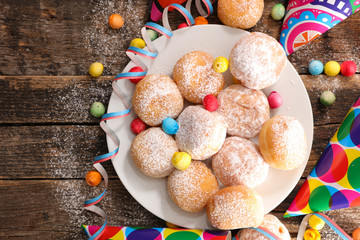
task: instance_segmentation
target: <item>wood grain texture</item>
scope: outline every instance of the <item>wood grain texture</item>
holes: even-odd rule
[[[75,1],[40,0],[28,2],[21,0],[2,0],[0,10],[0,35],[2,40],[0,44],[0,51],[5,58],[0,58],[0,75],[85,75],[91,62],[100,61],[105,65],[105,75],[114,75],[120,72],[129,61],[124,52],[133,38],[140,37],[140,29],[148,19],[148,0],[114,1],[87,0]],[[358,44],[360,40],[360,14],[355,14],[350,17],[292,55],[288,57],[300,74],[308,74],[307,67],[310,60],[318,59],[324,62],[331,60],[343,61],[352,60],[359,62],[359,49]],[[263,16],[256,26],[248,30],[264,32],[278,39],[280,34],[281,22],[273,20],[270,15],[271,9],[275,2],[271,0],[266,0]],[[113,13],[115,8],[124,18],[125,24],[123,28],[115,31],[109,28],[107,24],[107,17]],[[169,15],[173,27],[184,21],[181,15],[174,12]],[[215,24],[220,23],[215,12],[208,22]],[[197,16],[195,8],[192,13]]]

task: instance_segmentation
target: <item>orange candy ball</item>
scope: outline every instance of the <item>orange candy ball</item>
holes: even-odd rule
[[[208,24],[208,21],[205,17],[199,16],[194,19],[195,21],[195,25],[201,25]]]
[[[354,230],[352,234],[353,240],[360,240],[360,228],[358,228]]]
[[[124,21],[122,17],[118,14],[112,14],[109,18],[108,23],[110,27],[114,29],[118,29],[122,27],[124,23]]]
[[[101,176],[99,172],[92,170],[90,171],[86,174],[86,175],[85,179],[88,185],[89,184],[91,186],[97,186],[101,181]]]

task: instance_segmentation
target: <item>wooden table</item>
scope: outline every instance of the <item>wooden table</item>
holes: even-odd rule
[[[148,0],[142,0],[79,0],[75,1],[69,0],[0,0],[0,188],[0,239],[85,239],[80,224],[102,224],[102,219],[82,209],[83,201],[102,191],[101,187],[93,188],[86,185],[83,177],[90,168],[93,157],[107,152],[105,135],[98,125],[99,120],[89,114],[90,104],[95,101],[108,103],[111,92],[111,79],[122,70],[129,61],[124,52],[132,38],[140,37],[140,29],[148,19]],[[352,60],[360,65],[360,13],[354,15],[290,56],[289,59],[299,73],[308,91],[314,114],[314,140],[310,158],[302,178],[289,197],[272,212],[280,218],[287,208],[352,104],[359,95],[360,74],[350,77],[309,76],[307,69],[308,62],[315,58],[323,62]],[[135,201],[120,182],[110,162],[103,164],[110,176],[108,193],[100,205],[108,213],[110,225],[164,227],[165,222],[150,213]],[[355,207],[326,213],[349,233],[360,226],[360,207]],[[279,38],[281,23],[270,18],[271,7],[278,1],[266,0],[263,17],[251,31],[260,31]],[[324,89],[336,92],[337,102],[331,107],[322,107],[317,100]],[[125,18],[125,26],[119,30],[111,30],[107,24],[108,15],[119,12]],[[100,61],[106,66],[102,77],[95,79],[88,76],[88,66],[95,61]],[[294,239],[297,232],[301,217],[282,219]],[[184,20],[171,13],[173,27]],[[336,236],[323,230],[323,239],[336,239]],[[209,18],[209,23],[220,23],[215,14]]]

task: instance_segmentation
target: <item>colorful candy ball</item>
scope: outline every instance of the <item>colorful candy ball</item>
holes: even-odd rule
[[[137,66],[136,66],[132,68],[128,71],[131,72],[143,72],[143,69],[141,67]],[[136,84],[140,81],[141,81],[143,77],[141,78],[129,78],[129,79],[132,83]]]
[[[89,75],[93,77],[98,77],[102,75],[104,68],[102,64],[102,63],[99,62],[95,62],[91,64],[89,68]]]
[[[194,19],[195,23],[195,25],[203,25],[208,24],[208,20],[204,17],[203,16],[199,16]]]
[[[179,126],[177,122],[173,118],[167,117],[169,118],[164,119],[162,123],[162,128],[164,131],[166,133],[170,135],[175,135],[177,132],[179,128]]]
[[[146,124],[139,118],[134,119],[131,123],[131,127],[130,125],[132,131],[136,134],[138,134],[143,131],[145,130],[146,126]]]
[[[277,92],[276,91],[272,91],[268,96],[268,102],[271,109],[275,109],[280,107],[281,105],[282,107],[283,101],[281,95]]]
[[[317,231],[319,230],[313,229],[307,229],[305,232],[303,238],[304,236],[304,240],[320,240],[321,238],[321,236],[319,232]]]
[[[90,114],[95,117],[101,117],[105,112],[105,105],[104,107],[103,103],[99,102],[94,102],[91,106],[90,110]]]
[[[189,26],[188,25],[187,23],[182,23],[178,25],[177,29],[185,28]]]
[[[227,71],[228,67],[229,67],[229,63],[227,59],[227,58],[221,56],[219,57],[218,57],[214,60],[213,65],[213,69],[217,72],[222,73],[226,71]]]
[[[360,228],[358,228],[354,230],[352,234],[352,236],[353,240],[360,240]]]
[[[188,153],[184,152],[175,152],[172,158],[172,163],[176,169],[180,170],[181,171],[185,170],[190,166],[191,162],[191,157]]]
[[[320,101],[323,105],[328,106],[332,105],[332,103],[333,105],[336,99],[336,97],[334,93],[330,91],[324,91],[320,96]]]
[[[146,45],[145,41],[143,39],[139,38],[137,38],[133,39],[130,43],[130,46],[139,48],[141,49],[145,47]]]
[[[279,3],[275,5],[274,5],[271,11],[271,15],[274,20],[279,20],[283,19],[283,18],[285,15],[285,8],[283,4]]]
[[[109,26],[114,29],[118,29],[122,27],[124,23],[124,21],[122,17],[118,14],[113,14],[109,17],[108,22]]]
[[[341,71],[342,75],[349,77],[354,75],[356,73],[357,67],[355,62],[351,61],[346,61],[341,64]]]
[[[323,63],[321,61],[317,60],[314,60],[309,63],[308,69],[310,73],[310,74],[314,75],[318,75],[322,73],[324,69]]]
[[[210,112],[213,112],[217,110],[218,106],[218,101],[216,97],[210,94],[206,96],[205,97],[203,100],[203,104],[204,108]]]
[[[157,32],[151,29],[147,29],[146,31],[151,41],[154,41],[157,37]]]
[[[322,219],[315,215],[312,215],[309,219],[309,223],[310,227],[317,230],[321,230],[324,227],[325,223]]]
[[[335,76],[339,74],[340,70],[340,64],[338,62],[334,61],[330,61],[326,63],[324,67],[324,71],[326,75],[331,76]]]
[[[101,181],[101,176],[99,172],[92,170],[90,171],[86,174],[85,179],[88,185],[93,186],[97,186]]]

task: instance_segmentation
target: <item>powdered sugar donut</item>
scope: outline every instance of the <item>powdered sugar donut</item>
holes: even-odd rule
[[[238,82],[251,89],[263,89],[275,83],[279,78],[286,64],[286,55],[281,45],[272,37],[262,33],[254,32],[243,36],[234,46],[231,51],[229,59],[231,73],[236,78]]]
[[[247,138],[253,138],[259,133],[263,123],[270,118],[270,111],[268,102],[266,96],[262,91],[249,89],[237,84],[228,87],[220,92],[218,97],[219,105],[217,112],[224,117],[228,125],[227,133],[231,135]]]
[[[269,166],[264,160],[260,153],[259,147],[251,141],[243,138],[235,137],[226,138],[222,147],[218,153],[213,156],[212,161],[212,168],[219,181],[226,186],[245,185],[251,188],[253,188],[264,182],[268,174]]]
[[[206,207],[208,217],[211,224],[215,227],[221,229],[231,229],[252,227],[256,227],[260,225],[263,219],[264,215],[263,201],[261,196],[254,190],[242,185],[237,186],[227,187],[217,192],[210,198]]]
[[[220,91],[224,88],[225,81],[221,73],[216,72],[212,67],[214,59],[211,55],[205,52],[201,51],[194,51],[189,53],[188,53],[179,59],[175,65],[173,72],[173,76],[174,80],[178,86],[181,93],[184,98],[191,102],[196,103],[202,103],[203,98],[207,95],[211,94],[217,96]]]
[[[264,123],[259,135],[259,145],[261,153],[268,164],[275,168],[286,170],[291,170],[300,166],[306,157],[306,151],[307,149],[305,132],[300,122],[295,117],[281,115],[277,115]]]
[[[202,210],[205,206],[209,198],[219,190],[219,186],[215,176],[212,173],[210,169],[206,167],[204,163],[197,161],[193,161],[189,167],[185,171],[175,170],[168,178],[168,191],[171,198],[180,208],[186,211],[191,212],[197,212]]]
[[[227,125],[222,116],[215,112],[210,112],[199,106],[187,106],[179,116],[177,120],[179,125],[179,129],[175,136],[176,142],[179,149],[190,154],[191,158],[197,160],[204,160],[210,157],[220,150],[226,136],[226,129]]]
[[[169,135],[165,133],[158,127],[154,127],[146,130],[137,135],[133,141],[131,147],[131,156],[136,166],[146,175],[151,177],[158,178],[167,176],[175,169],[172,163],[172,157],[175,152],[179,152],[175,140]]]
[[[258,22],[262,15],[264,6],[264,0],[251,0],[253,1],[245,0],[219,0],[217,10],[218,16],[222,23],[229,26],[243,29],[247,29],[252,27]]]
[[[180,92],[175,83],[171,78],[165,75],[153,74],[154,75],[149,75],[144,78],[137,84],[132,100],[133,108],[135,113],[147,124],[151,126],[156,126],[162,123],[163,120],[168,117],[175,118],[179,115],[183,108],[183,99]]]
[[[266,214],[263,221],[260,226],[260,227],[264,228],[270,231],[282,240],[290,240],[291,238],[289,233],[286,227],[282,224],[278,218],[273,215],[269,214]],[[267,240],[270,238],[268,238],[262,234],[255,230],[249,229],[243,229],[245,230],[241,230],[238,234],[239,238],[239,240]]]

